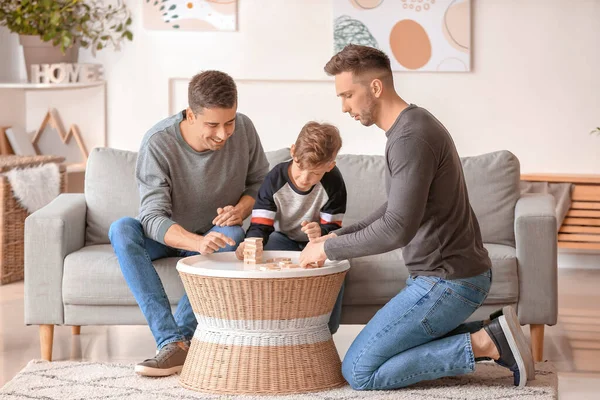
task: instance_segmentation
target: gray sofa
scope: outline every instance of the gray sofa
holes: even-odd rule
[[[104,148],[92,150],[88,161],[85,180],[85,194],[62,194],[48,205],[27,218],[25,225],[25,324],[39,325],[43,358],[51,359],[53,325],[72,325],[75,334],[82,325],[129,325],[146,323],[124,279],[107,235],[110,224],[122,216],[137,216],[139,199],[134,177],[136,153]],[[547,195],[529,195],[521,197],[519,189],[520,172],[518,159],[508,151],[501,151],[480,156],[464,158],[463,165],[472,206],[479,220],[485,245],[493,261],[493,284],[486,302],[470,319],[484,318],[492,311],[509,304],[516,306],[521,324],[531,324],[534,356],[540,360],[543,341],[543,326],[555,324],[557,319],[557,234],[553,197]],[[407,275],[400,249],[383,254],[352,259],[343,302],[342,324],[364,324],[387,302],[403,288]],[[385,163],[382,156],[340,155],[337,163],[347,184],[349,206],[343,224],[353,224],[385,201]],[[154,262],[174,307],[185,291],[175,268],[176,257]],[[267,153],[271,167],[289,158],[288,149]]]

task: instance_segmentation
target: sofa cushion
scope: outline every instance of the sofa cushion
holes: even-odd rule
[[[123,277],[116,255],[110,245],[92,245],[70,254],[65,259],[63,281],[63,300],[65,304],[78,305],[133,305],[137,304]],[[374,305],[381,306],[390,300],[404,288],[408,273],[399,249],[387,253],[350,260],[351,266],[346,279],[344,305]],[[518,280],[516,254],[515,249],[508,246],[489,244],[485,244],[492,260],[493,284],[485,304],[503,304],[516,302],[518,298]],[[175,266],[179,258],[165,258],[153,262],[163,284],[171,305],[176,305],[184,293],[184,289]]]
[[[139,195],[135,178],[135,167],[138,153],[108,148],[95,148],[91,153],[88,159],[85,181],[85,194],[87,209],[86,245],[109,244],[108,233],[110,225],[115,221],[123,217],[137,217],[139,210]],[[265,153],[271,168],[279,163],[290,159],[289,147]]]
[[[350,260],[351,268],[347,274],[344,298],[343,304],[355,306],[360,305],[382,305],[388,302],[405,287],[405,282],[408,276],[408,271],[403,261],[401,249],[382,254],[357,258]],[[484,244],[489,253],[492,263],[492,270],[493,280],[491,290],[484,304],[500,304],[513,303],[518,300],[518,279],[516,253],[515,247],[493,244]]]
[[[73,305],[138,305],[124,278],[116,256],[111,245],[89,245],[69,255],[64,260],[63,289],[63,303]],[[180,258],[165,258],[153,262],[164,287],[169,300],[172,305],[176,305],[185,292],[175,265]]]
[[[514,228],[514,209],[520,194],[520,168],[518,160],[513,154],[507,151],[500,151],[461,159],[470,201],[479,222],[484,242],[510,246],[515,247]],[[387,200],[385,184],[386,167],[384,156],[354,155],[340,155],[337,160],[337,164],[344,178],[346,184],[348,195],[347,211],[343,222],[345,226],[355,223],[368,215]]]
[[[361,220],[387,201],[387,196],[385,184],[385,174],[386,168],[384,156],[368,155],[356,155],[344,154],[337,157],[337,165],[344,179],[347,191],[347,209],[343,221],[345,227]]]
[[[515,247],[514,224],[514,211],[516,203],[520,195],[520,165],[517,157],[508,151],[499,151],[472,157],[461,158],[471,205],[478,219],[484,243],[493,243]]]
[[[269,171],[273,168],[278,164],[285,161],[291,160],[290,148],[283,148],[278,150],[273,151],[265,152],[265,154],[269,163]]]
[[[135,166],[138,153],[107,148],[96,148],[90,153],[87,164],[85,178],[85,194],[87,209],[86,245],[109,243],[108,232],[111,223],[122,217],[136,217],[139,209],[139,196],[135,179]]]

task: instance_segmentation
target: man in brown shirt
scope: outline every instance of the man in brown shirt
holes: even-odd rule
[[[481,322],[462,324],[485,301],[491,285],[491,262],[483,245],[478,221],[470,205],[461,162],[451,136],[444,126],[427,110],[404,101],[395,91],[389,58],[381,51],[367,46],[349,45],[331,59],[324,68],[327,73],[334,76],[337,94],[342,100],[342,110],[366,126],[375,124],[385,132],[387,139],[385,151],[388,201],[362,221],[334,232],[308,244],[301,255],[300,263],[321,262],[327,259],[338,260],[382,253],[401,248],[410,276],[404,289],[378,312],[352,344],[343,362],[342,373],[353,388],[363,390],[390,389],[404,387],[420,381],[473,372],[476,359],[490,358],[513,372],[515,385],[524,386],[535,374],[531,354],[513,308],[505,307],[500,315],[485,325]]]

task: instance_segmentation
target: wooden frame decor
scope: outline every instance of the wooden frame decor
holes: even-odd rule
[[[59,119],[55,109],[49,109],[35,135],[33,138],[32,142],[37,154],[40,154],[38,143],[47,126],[49,126],[57,132],[63,144],[67,145],[73,136],[76,142],[83,159],[83,162],[87,162],[88,152],[79,132],[78,128],[74,123],[70,127],[66,134]]]
[[[6,134],[6,130],[10,128],[8,127],[0,127],[0,155],[12,155],[15,153],[14,152]]]
[[[3,134],[0,147],[0,151],[2,155],[7,155],[14,154],[24,156],[34,156],[38,154],[30,139],[29,135],[25,132],[10,127],[2,128]]]

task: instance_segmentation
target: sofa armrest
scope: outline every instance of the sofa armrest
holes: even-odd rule
[[[25,303],[25,324],[64,324],[62,293],[63,269],[64,259],[67,255],[82,248],[85,242],[86,206],[84,194],[61,194],[49,204],[27,217],[25,223],[24,255],[25,285],[24,299]]]
[[[552,325],[556,324],[558,299],[557,286],[557,223],[554,199],[551,195],[541,194],[524,195],[518,200],[515,210],[515,228],[516,250],[518,265],[519,287],[519,294],[518,313],[521,324],[541,324]]]

